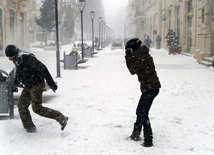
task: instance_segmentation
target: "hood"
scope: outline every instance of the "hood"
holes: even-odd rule
[[[149,53],[149,49],[144,45],[142,46],[141,46],[134,52],[136,56],[137,55],[148,54]]]

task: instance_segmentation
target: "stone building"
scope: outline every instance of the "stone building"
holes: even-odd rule
[[[3,55],[5,47],[9,44],[14,44],[20,48],[29,49],[30,43],[31,42],[35,41],[36,37],[36,26],[35,19],[36,13],[35,15],[36,9],[36,0],[0,0],[0,55]]]
[[[174,30],[179,38],[179,44],[181,48],[181,52],[193,54],[196,59],[200,61],[205,57],[214,55],[214,0],[129,0],[129,4],[128,9],[129,14],[128,19],[129,23],[127,28],[129,37],[138,37],[143,40],[149,35],[153,42],[153,47],[157,46],[155,40],[158,34],[161,36],[162,40],[161,44],[163,48],[167,49],[166,41],[165,37],[169,29]]]

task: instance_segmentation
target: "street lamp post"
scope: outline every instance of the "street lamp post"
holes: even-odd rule
[[[56,48],[57,46],[56,51],[56,57],[57,71],[57,77],[61,77],[60,74],[60,58],[59,43],[59,39],[58,24],[58,0],[55,0],[55,15],[56,19],[55,17],[56,23]]]
[[[94,22],[95,13],[96,12],[92,11],[91,10],[90,15],[92,22],[92,52],[94,52],[94,24],[93,20]]]
[[[104,45],[104,31],[105,23],[104,20],[101,24],[102,28],[101,29],[101,46],[103,49]]]
[[[106,44],[106,26],[108,25],[104,24],[103,31],[103,45],[105,48]]]
[[[100,35],[101,31],[101,24],[103,21],[102,22],[102,17],[99,17],[99,37],[98,50],[100,50],[100,46],[101,40],[100,36],[101,34]]]
[[[109,44],[110,40],[110,36],[109,31],[110,33],[110,29],[107,25],[107,29],[106,36],[107,44]]]
[[[81,38],[82,44],[81,48],[82,54],[82,59],[84,59],[84,50],[83,35],[83,12],[85,5],[85,0],[78,0],[78,5],[81,15]]]

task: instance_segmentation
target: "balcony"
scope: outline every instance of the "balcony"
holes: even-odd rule
[[[143,12],[136,12],[135,14],[135,18],[138,19],[144,19],[145,18],[145,14],[144,16]]]

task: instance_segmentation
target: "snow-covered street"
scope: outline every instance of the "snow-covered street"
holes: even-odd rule
[[[155,99],[150,112],[150,118],[154,136],[154,147],[148,148],[141,146],[142,142],[135,142],[126,139],[131,134],[136,117],[135,112],[137,104],[141,94],[140,90],[140,86],[136,75],[131,75],[126,66],[124,56],[124,50],[115,50],[111,51],[108,46],[97,54],[86,63],[79,65],[79,70],[64,70],[61,62],[61,78],[56,78],[56,56],[55,51],[44,51],[38,48],[31,48],[32,52],[47,66],[54,79],[58,84],[58,89],[55,94],[51,89],[43,94],[44,106],[58,110],[70,118],[64,131],[60,131],[60,125],[55,121],[36,115],[30,108],[32,117],[34,122],[37,127],[37,133],[31,134],[25,131],[20,120],[17,107],[15,105],[15,119],[11,120],[0,120],[0,147],[1,155],[89,155],[182,155],[209,155],[214,154],[214,71],[213,67],[208,68],[198,64],[195,58],[178,54],[176,55],[168,55],[168,51],[152,49],[150,53],[153,57],[162,87],[159,94]],[[13,63],[6,57],[1,56],[0,59],[0,68],[8,72],[14,67]],[[63,51],[70,49],[70,45],[62,46],[61,53],[61,59],[63,59]]]

